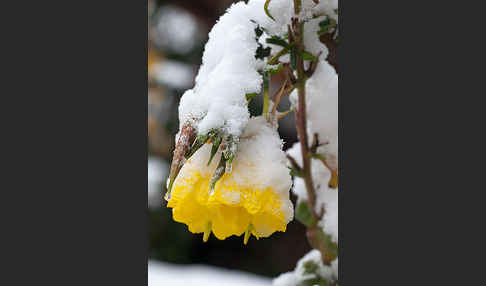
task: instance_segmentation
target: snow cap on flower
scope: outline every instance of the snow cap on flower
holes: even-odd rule
[[[221,150],[217,153],[209,166],[207,164],[209,160],[212,144],[206,144],[188,159],[180,171],[173,185],[171,197],[167,206],[173,209],[173,219],[188,225],[189,230],[194,233],[204,233],[204,241],[212,231],[218,239],[224,239],[232,235],[241,235],[245,233],[245,244],[251,234],[257,237],[267,237],[276,231],[285,231],[287,223],[293,218],[293,207],[289,197],[289,191],[292,184],[291,178],[287,167],[285,154],[282,150],[282,142],[276,130],[272,127],[260,116],[250,119],[240,139],[236,156],[232,164],[232,169],[230,173],[226,173],[216,182],[214,190],[210,192],[210,181],[216,169],[221,156]]]
[[[262,78],[258,71],[259,64],[255,56],[258,45],[255,39],[255,23],[251,21],[251,11],[243,1],[232,5],[214,26],[209,34],[209,39],[205,47],[201,66],[195,80],[196,84],[194,88],[186,91],[183,95],[179,107],[179,114],[180,128],[188,122],[193,122],[199,134],[204,134],[213,129],[219,129],[230,135],[239,136],[248,122],[250,116],[248,110],[246,94],[251,93],[259,93],[263,82]]]

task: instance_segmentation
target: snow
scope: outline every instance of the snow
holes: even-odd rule
[[[259,93],[261,89],[262,77],[258,72],[264,63],[254,57],[258,45],[255,39],[255,22],[262,26],[269,35],[282,35],[287,31],[287,27],[293,14],[293,2],[286,0],[274,0],[270,2],[269,9],[275,20],[270,19],[264,12],[264,0],[252,0],[247,4],[240,2],[232,5],[214,26],[209,34],[209,39],[205,47],[202,63],[197,76],[194,88],[186,91],[183,96],[179,108],[180,128],[189,121],[198,127],[198,134],[204,134],[213,129],[219,129],[230,135],[239,136],[248,122],[249,116],[245,95],[249,93]],[[311,0],[304,0],[301,17],[309,21],[307,32],[309,39],[307,43],[312,52],[324,51],[322,58],[327,56],[327,49],[317,41],[317,35],[318,23],[321,18],[310,20],[315,13],[316,4]]]
[[[258,276],[253,274],[240,271],[229,270],[215,267],[202,265],[194,265],[186,266],[170,264],[152,260],[148,260],[148,286],[160,286],[164,285],[179,286],[197,285],[200,286],[208,285],[213,286],[225,286],[229,285],[234,286],[246,286],[250,285],[255,286],[267,286],[271,285],[271,280],[267,278]]]
[[[324,279],[328,281],[332,281],[337,280],[338,276],[338,259],[333,261],[330,266],[322,264],[321,253],[316,249],[312,250],[299,260],[295,269],[293,272],[288,272],[280,275],[280,276],[273,280],[273,286],[295,286],[306,280],[316,278]],[[315,272],[311,273],[306,273],[304,265],[309,262],[311,262],[318,267]]]
[[[318,5],[314,6],[313,12],[318,15],[327,15],[329,16],[337,22],[338,20],[338,14],[334,11],[338,9],[338,0],[320,0]]]
[[[316,133],[319,135],[319,139],[321,143],[329,143],[319,148],[318,152],[332,158],[334,163],[332,167],[337,169],[338,145],[338,76],[333,67],[327,61],[321,60],[317,66],[315,73],[306,83],[308,115],[308,131],[309,135]]]
[[[326,60],[320,60],[314,74],[306,83],[306,101],[308,125],[307,131],[309,138],[313,138],[314,133],[318,134],[320,143],[324,143],[316,152],[325,156],[332,168],[337,169],[338,167],[338,75],[332,66]],[[295,90],[290,96],[290,100],[295,107],[297,104],[297,98],[298,94]]]
[[[333,242],[338,243],[338,190],[328,188],[319,194],[319,200],[324,201],[325,209],[325,213],[323,217],[318,223],[318,224],[326,233],[330,234]]]
[[[270,19],[265,13],[263,8],[264,6],[265,0],[250,0],[248,5],[252,11],[252,19],[261,25],[269,34],[281,36],[287,32],[287,25],[291,23],[291,19],[294,15],[294,8],[293,1],[285,0],[272,0],[268,6],[268,10],[275,20]],[[315,4],[312,0],[302,0],[301,12],[298,16],[303,22],[311,19],[316,15],[328,15],[337,20],[337,14],[333,11],[338,8],[338,0],[321,0],[319,4]]]
[[[314,159],[311,160],[312,168],[312,176],[316,193],[316,212],[320,213],[322,207],[325,211],[323,218],[317,223],[327,234],[331,235],[332,240],[337,243],[338,241],[338,189],[329,188],[328,183],[331,177],[331,174],[329,170],[320,160]],[[298,198],[297,203],[308,200],[305,184],[303,179],[296,177],[295,176],[292,191]],[[300,143],[295,143],[292,147],[287,150],[287,154],[293,157],[300,166],[302,166],[302,159]]]
[[[324,44],[320,42],[318,34],[317,34],[320,29],[319,22],[323,21],[327,17],[317,17],[319,18],[312,19],[308,21],[304,24],[304,38],[303,43],[304,41],[305,50],[317,56],[318,52],[322,52],[319,59],[323,60],[327,58],[329,52],[327,48]],[[318,74],[314,74],[311,78],[316,78],[320,79]]]
[[[292,272],[288,272],[282,274],[273,280],[272,286],[296,286],[300,282],[296,274]]]
[[[151,208],[159,208],[162,204],[162,183],[164,183],[168,175],[169,167],[168,163],[156,157],[152,156],[148,158],[148,206]]]
[[[258,70],[259,65],[255,57],[255,53],[258,46],[255,40],[255,25],[251,20],[251,11],[245,3],[239,2],[231,6],[226,13],[218,21],[209,34],[209,39],[205,47],[201,66],[196,79],[196,84],[194,88],[186,91],[183,96],[179,108],[179,118],[181,128],[187,121],[196,123],[199,134],[204,134],[213,129],[222,129],[226,134],[239,136],[248,122],[249,116],[246,98],[246,93],[259,93],[263,82]]]

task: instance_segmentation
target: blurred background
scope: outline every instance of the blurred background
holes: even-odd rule
[[[167,209],[163,196],[166,191],[165,183],[168,175],[174,144],[174,137],[178,130],[178,103],[184,91],[194,86],[194,82],[201,60],[208,33],[217,20],[234,1],[226,0],[149,0],[148,79],[148,140],[149,144],[148,173],[149,262],[149,277],[165,277],[179,268],[187,268],[187,264],[195,264],[213,266],[230,270],[237,270],[254,273],[260,276],[275,277],[284,272],[293,270],[297,261],[311,249],[306,240],[304,227],[296,221],[289,222],[286,233],[278,232],[270,237],[256,241],[253,236],[245,246],[242,237],[231,237],[223,241],[218,240],[212,236],[207,243],[202,243],[202,234],[198,235],[190,233],[185,225],[172,220],[171,209]],[[289,148],[296,140],[293,114],[280,121],[279,132],[285,143],[284,149]],[[260,99],[251,101],[250,110],[253,115],[261,114],[262,104]],[[271,95],[276,91],[282,78],[273,75],[270,90]],[[290,102],[286,99],[280,104],[279,111],[287,110]],[[295,203],[294,195],[291,200]],[[154,270],[157,265],[158,273]]]

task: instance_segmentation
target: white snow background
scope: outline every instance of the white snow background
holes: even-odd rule
[[[271,278],[261,277],[253,274],[240,271],[228,270],[211,266],[201,265],[191,265],[187,266],[183,265],[175,265],[157,261],[149,260],[148,265],[148,286],[160,286],[164,285],[177,286],[190,286],[188,285],[203,286],[207,285],[214,286],[268,286],[272,284]]]

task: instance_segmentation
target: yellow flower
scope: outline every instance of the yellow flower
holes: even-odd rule
[[[224,239],[232,235],[240,236],[245,233],[244,242],[246,244],[251,234],[257,237],[267,237],[276,231],[285,231],[287,223],[293,218],[293,208],[289,198],[289,190],[291,186],[291,178],[286,163],[285,153],[281,150],[282,144],[277,132],[259,117],[251,120],[240,140],[238,151],[232,165],[232,173],[225,173],[217,182],[212,193],[209,188],[211,178],[216,168],[221,154],[217,154],[211,164],[207,166],[210,154],[211,144],[207,144],[201,148],[185,163],[173,185],[170,199],[167,206],[173,209],[173,219],[178,222],[185,223],[192,233],[204,233],[203,240],[206,242],[211,232],[219,239]]]

